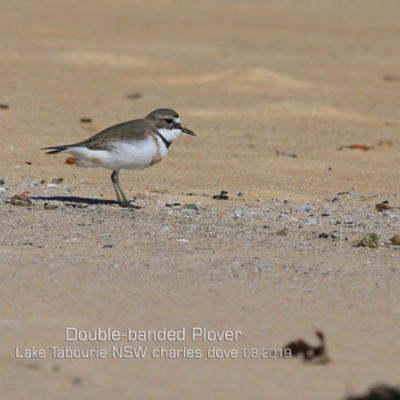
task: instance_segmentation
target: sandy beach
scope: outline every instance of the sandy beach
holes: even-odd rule
[[[212,399],[341,400],[350,395],[361,395],[377,384],[400,385],[399,371],[400,327],[400,247],[390,239],[400,234],[400,4],[395,0],[320,1],[316,0],[226,1],[154,0],[42,1],[2,0],[0,7],[0,135],[3,143],[0,152],[0,367],[1,397],[5,399]],[[137,209],[120,208],[116,201],[109,170],[66,164],[67,154],[47,155],[40,148],[81,141],[112,125],[142,117],[161,106],[174,109],[196,136],[183,135],[172,145],[166,159],[151,168],[119,175],[123,189]],[[299,357],[285,357],[284,346],[299,339],[318,347],[317,331],[324,333],[330,363],[317,357],[306,363]],[[12,198],[25,192],[33,204],[17,206]]]

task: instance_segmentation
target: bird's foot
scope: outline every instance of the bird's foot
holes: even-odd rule
[[[141,207],[136,205],[131,204],[130,202],[126,200],[127,201],[120,201],[119,204],[120,207],[134,209],[141,209]]]

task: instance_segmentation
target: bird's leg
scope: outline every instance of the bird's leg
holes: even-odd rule
[[[112,175],[111,176],[112,183],[115,191],[118,203],[122,202],[121,201],[121,198],[119,192],[118,183],[117,185],[118,179],[118,171],[113,171]]]
[[[117,200],[120,206],[123,207],[132,207],[132,206],[127,199],[125,195],[120,186],[119,179],[119,170],[115,170],[111,175],[111,178],[114,189],[116,194]]]

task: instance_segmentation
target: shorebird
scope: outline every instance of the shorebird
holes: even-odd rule
[[[152,112],[142,119],[137,119],[112,126],[81,142],[73,144],[47,147],[41,150],[50,150],[46,154],[68,153],[77,158],[76,165],[84,167],[100,167],[112,170],[111,179],[119,205],[123,207],[133,207],[127,199],[119,183],[119,171],[124,170],[140,170],[160,162],[167,154],[171,143],[183,133],[195,136],[194,132],[182,125],[178,113],[173,110],[162,108]]]

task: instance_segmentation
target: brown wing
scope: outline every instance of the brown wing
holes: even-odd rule
[[[46,154],[54,154],[72,147],[86,147],[92,150],[106,150],[111,142],[120,141],[139,141],[144,140],[150,129],[153,130],[152,124],[147,121],[142,119],[137,119],[112,126],[83,141],[74,144],[55,146],[42,149],[45,150],[52,150]]]

